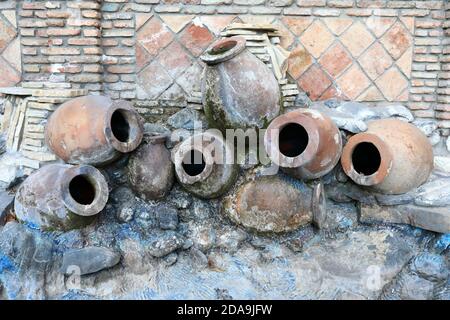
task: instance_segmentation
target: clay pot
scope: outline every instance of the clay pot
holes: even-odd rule
[[[46,141],[51,150],[59,157],[66,162],[74,164],[83,164],[100,165],[108,163],[115,159],[122,153],[127,153],[136,149],[142,140],[143,128],[140,117],[130,103],[125,101],[112,101],[109,97],[99,96],[85,96],[70,100],[61,105],[49,118],[46,128]]]
[[[97,168],[87,165],[74,166],[63,164],[51,164],[43,167],[32,174],[21,184],[17,191],[14,206],[16,216],[18,220],[43,230],[68,230],[82,227],[91,223],[95,217],[106,205],[109,193],[107,183],[104,177]]]
[[[322,188],[315,192],[304,184],[289,177],[277,175],[269,176],[245,177],[239,185],[223,199],[222,206],[222,212],[236,223],[254,231],[266,233],[271,232],[276,233],[292,231],[311,222],[314,214],[318,216],[323,215],[324,205],[320,202],[323,202]]]
[[[128,175],[128,180],[134,192],[140,197],[145,200],[153,200],[160,199],[167,195],[173,185],[174,177],[174,170],[171,158],[170,151],[166,148],[165,143],[166,137],[162,135],[152,135],[154,136],[144,137],[144,142],[130,157],[127,169]]]
[[[272,161],[281,167],[283,171],[292,176],[301,179],[309,180],[318,178],[330,172],[338,162],[342,151],[342,139],[339,130],[332,120],[327,116],[315,110],[305,109],[298,109],[279,116],[272,121],[265,134],[265,138],[264,142],[266,151]]]
[[[219,40],[212,44],[201,57],[206,64],[202,87],[203,105],[206,116],[211,127],[223,130],[230,128],[264,128],[280,111],[280,92],[278,83],[270,69],[260,60],[246,49],[246,40],[241,37],[232,37]]]
[[[354,135],[350,138],[344,148],[341,161],[344,172],[356,183],[363,186],[367,186],[376,191],[387,194],[400,194],[405,193],[419,186],[427,180],[433,168],[433,152],[431,144],[425,135],[416,127],[406,122],[394,119],[385,119],[368,122],[368,131]]]
[[[233,154],[232,146],[226,143],[220,135],[205,132],[193,136],[180,143],[174,148],[172,157],[174,162],[176,177],[180,184],[189,192],[201,198],[209,199],[218,197],[226,192],[233,184],[237,179],[238,168],[229,157]]]

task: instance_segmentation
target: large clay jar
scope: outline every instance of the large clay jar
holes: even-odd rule
[[[155,200],[163,198],[170,190],[174,181],[174,167],[171,158],[170,152],[165,145],[166,137],[161,135],[144,136],[144,142],[130,157],[127,168],[128,174],[128,180],[134,192],[140,197],[145,200]]]
[[[82,227],[91,223],[99,212],[105,207],[109,195],[107,182],[98,169],[88,165],[73,166],[64,164],[51,164],[43,167],[32,174],[21,184],[16,194],[14,206],[16,216],[18,220],[40,229],[49,231],[54,230],[68,230]]]
[[[101,96],[85,96],[70,100],[61,105],[49,118],[46,128],[46,142],[50,149],[59,157],[67,163],[99,165],[105,164],[115,159],[122,153],[127,153],[136,149],[142,140],[143,126],[140,117],[130,103],[126,101],[112,101],[109,97]]]
[[[264,142],[266,151],[272,161],[281,167],[283,171],[292,176],[301,179],[309,180],[318,178],[330,172],[338,162],[342,151],[342,139],[338,128],[330,118],[319,111],[308,109],[298,109],[279,116],[271,122],[265,134],[265,138]]]
[[[360,185],[369,187],[376,191],[387,194],[400,194],[405,193],[419,186],[427,180],[433,168],[433,154],[432,147],[426,136],[416,127],[404,121],[393,119],[385,119],[368,122],[368,131],[354,135],[350,138],[344,148],[341,161],[344,172],[355,182]]]
[[[233,159],[233,148],[229,144],[225,142],[221,135],[207,132],[193,136],[180,143],[174,148],[172,157],[174,162],[176,176],[178,181],[187,191],[201,198],[209,199],[218,197],[223,194],[233,185],[237,178],[238,168]]]
[[[219,40],[211,45],[200,58],[207,64],[202,84],[203,107],[210,126],[224,130],[228,128],[264,128],[280,111],[280,92],[277,80],[270,69],[260,60],[246,49],[246,40],[241,37],[232,37]]]
[[[235,188],[224,197],[222,201],[222,212],[237,224],[254,231],[266,233],[276,233],[292,231],[313,221],[313,217],[323,215],[326,208],[319,202],[323,201],[323,196],[321,188],[317,192],[298,180],[293,179],[284,175],[261,176],[252,176],[251,171],[237,183]]]

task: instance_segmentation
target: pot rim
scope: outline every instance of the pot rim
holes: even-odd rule
[[[377,185],[382,183],[391,170],[393,162],[393,155],[387,144],[378,136],[374,134],[366,132],[363,132],[355,135],[349,139],[343,150],[341,160],[342,167],[345,173],[355,182],[360,185],[369,186]],[[353,164],[352,156],[355,149],[360,143],[370,143],[374,145],[380,154],[380,165],[376,172],[370,175],[365,175],[357,172],[354,167]]]
[[[174,161],[175,167],[176,175],[180,182],[186,184],[191,185],[197,182],[202,181],[206,179],[211,175],[213,168],[214,163],[214,159],[212,155],[204,150],[203,144],[199,145],[193,144],[191,139],[187,140],[179,146],[175,153]],[[182,164],[185,157],[190,151],[197,151],[201,153],[205,162],[205,166],[202,172],[197,175],[193,176],[187,174],[183,168]]]
[[[142,141],[143,137],[143,125],[139,115],[129,102],[121,100],[122,101],[113,102],[111,106],[108,109],[105,118],[104,132],[106,139],[111,145],[115,149],[120,152],[125,153],[130,152],[134,150],[139,146]],[[123,142],[116,138],[112,130],[111,125],[111,120],[114,112],[119,111],[124,113],[127,121],[130,125],[130,137],[127,142]]]
[[[315,112],[312,116],[310,110],[295,110],[279,116],[273,120],[267,129],[264,138],[264,145],[267,153],[272,161],[280,167],[291,168],[297,168],[306,165],[314,159],[319,149],[320,137],[319,131],[314,119],[313,119]],[[303,127],[306,131],[308,135],[308,143],[306,147],[300,155],[293,157],[286,156],[279,151],[279,134],[282,129],[289,124],[297,124]]]
[[[224,38],[220,39],[211,44],[204,53],[200,57],[202,61],[209,65],[213,65],[229,60],[233,58],[245,50],[246,46],[246,39],[240,36],[232,36],[234,37]],[[220,53],[214,53],[214,50],[225,50]],[[232,46],[228,49],[227,46]]]
[[[78,165],[67,169],[64,173],[61,186],[62,198],[65,205],[71,212],[80,216],[92,216],[98,214],[106,205],[109,196],[108,185],[105,178],[98,169],[89,165]],[[79,203],[73,198],[70,192],[70,183],[76,176],[81,176],[86,177],[95,189],[95,197],[91,204],[85,205]]]

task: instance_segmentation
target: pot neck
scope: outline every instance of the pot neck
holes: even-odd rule
[[[320,139],[318,127],[313,118],[302,112],[293,111],[278,117],[272,121],[267,130],[265,136],[265,148],[268,155],[274,163],[281,167],[288,168],[297,168],[305,165],[311,162],[316,156],[319,149]]]
[[[231,59],[235,57],[244,51],[246,47],[246,40],[242,37],[236,36],[234,37],[226,38],[218,40],[211,45],[200,58],[208,65],[215,65],[226,61]]]
[[[360,133],[350,138],[343,150],[341,162],[344,172],[355,182],[360,185],[367,186],[373,186],[382,183],[388,175],[392,167],[393,161],[393,152],[385,142],[377,135],[370,133]]]

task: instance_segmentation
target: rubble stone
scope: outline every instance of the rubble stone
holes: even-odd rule
[[[421,207],[413,205],[383,206],[385,207],[374,204],[368,204],[360,203],[360,222],[367,223],[401,223],[408,224],[428,230],[441,233],[450,233],[450,213],[447,207]]]
[[[153,234],[149,240],[149,244],[148,251],[152,256],[157,257],[163,257],[180,248],[181,248],[184,242],[183,238],[177,233],[173,231],[165,231],[163,232],[158,232]]]
[[[115,266],[120,260],[120,254],[107,248],[97,247],[86,247],[81,249],[71,250],[64,253],[61,269],[62,273],[69,274],[80,271],[79,275],[85,275],[97,272]]]

